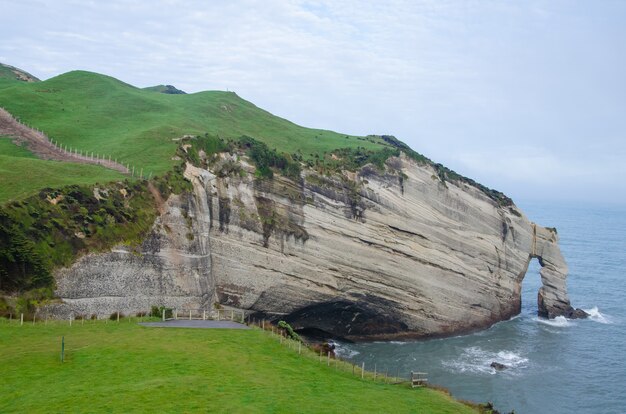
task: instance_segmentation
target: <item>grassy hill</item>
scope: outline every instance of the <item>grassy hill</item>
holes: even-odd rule
[[[472,409],[435,390],[425,388],[411,389],[406,385],[392,385],[352,376],[351,369],[328,367],[307,351],[301,356],[261,330],[224,330],[145,328],[124,320],[120,322],[86,321],[83,326],[77,320],[71,328],[66,321],[33,325],[29,322],[22,326],[14,320],[12,324],[0,321],[0,363],[3,367],[0,385],[0,412],[91,412],[130,412],[323,413],[476,413]],[[60,363],[61,336],[65,336],[66,362]]]
[[[156,86],[155,86],[143,88],[145,90],[162,93],[169,94],[185,94],[187,93],[183,91],[178,89],[172,85],[158,85]]]
[[[156,93],[134,87],[110,77],[89,72],[73,71],[39,83],[11,82],[0,82],[0,105],[25,122],[45,132],[60,143],[85,151],[108,154],[124,163],[129,163],[148,172],[160,174],[170,169],[176,162],[171,160],[177,145],[172,139],[187,134],[216,134],[224,138],[238,138],[243,135],[251,136],[282,152],[291,153],[300,152],[304,160],[340,148],[355,148],[361,146],[372,149],[388,146],[381,138],[351,136],[325,130],[305,128],[273,115],[242,99],[232,92],[210,91],[184,95]]]
[[[40,81],[36,77],[18,68],[8,65],[0,63],[0,81],[15,81],[36,82]]]
[[[42,188],[49,187],[56,188],[72,184],[92,184],[99,180],[105,182],[125,179],[123,175],[114,171],[95,165],[87,165],[37,159],[28,149],[13,144],[10,138],[0,137],[0,204],[11,200],[20,199],[33,194]]]

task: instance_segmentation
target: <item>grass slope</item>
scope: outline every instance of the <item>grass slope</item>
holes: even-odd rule
[[[124,163],[133,164],[147,172],[159,174],[171,168],[176,145],[171,139],[186,134],[203,134],[207,132],[229,138],[238,138],[242,135],[249,135],[282,152],[291,153],[301,152],[304,159],[343,147],[383,148],[387,144],[379,138],[365,138],[346,135],[324,130],[305,128],[273,115],[242,99],[232,92],[211,91],[182,95],[157,93],[137,88],[110,77],[89,72],[73,71],[36,84],[21,83],[0,84],[0,105],[25,122],[44,131],[50,136],[64,144],[85,151],[108,154]]]
[[[36,77],[18,68],[0,63],[0,79],[12,81],[23,81],[29,79],[34,82],[40,81]]]
[[[92,184],[98,181],[105,182],[117,180],[122,180],[126,177],[117,172],[93,165],[85,165],[54,161],[39,160],[29,151],[12,143],[10,138],[0,137],[0,204],[9,201],[23,198],[36,193],[40,188],[51,187],[60,187],[72,184]]]
[[[19,326],[15,321],[10,325],[4,320],[0,325],[0,364],[3,368],[0,384],[0,412],[168,412],[281,413],[285,412],[312,413],[378,412],[399,413],[470,413],[474,411],[439,392],[429,389],[410,389],[406,386],[382,384],[356,378],[349,372],[341,372],[319,363],[314,355],[300,356],[260,330],[218,330],[146,328],[124,321],[119,324],[89,321],[69,327],[67,322]],[[66,363],[59,362],[60,344],[63,335],[66,343]]]

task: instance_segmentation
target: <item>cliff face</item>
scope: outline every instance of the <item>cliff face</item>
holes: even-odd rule
[[[539,293],[539,313],[544,316],[584,316],[570,307],[565,284],[567,268],[559,249],[556,231],[532,224],[515,206],[500,206],[476,187],[463,183],[443,183],[430,166],[421,166],[406,157],[389,159],[384,173],[366,165],[359,172],[328,178],[306,170],[301,184],[278,176],[271,180],[254,180],[252,167],[234,156],[223,155],[221,161],[210,171],[188,165],[184,176],[193,183],[193,194],[169,197],[152,231],[138,251],[120,246],[110,253],[89,255],[57,273],[57,294],[66,302],[65,309],[85,314],[141,311],[153,305],[194,308],[211,307],[214,302],[287,320],[297,329],[356,339],[445,336],[483,328],[519,313],[521,283],[532,257],[540,258],[543,286]]]

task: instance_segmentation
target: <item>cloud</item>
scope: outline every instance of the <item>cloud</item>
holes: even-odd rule
[[[400,0],[385,2],[347,0],[185,1],[39,1],[3,2],[0,18],[0,57],[44,79],[76,68],[105,73],[137,86],[168,83],[190,92],[211,89],[231,89],[260,106],[300,124],[358,134],[391,133],[408,142],[415,149],[468,175],[475,173],[502,184],[503,190],[529,187],[539,182],[556,187],[577,176],[594,177],[585,181],[590,188],[599,188],[603,178],[579,172],[588,164],[610,177],[623,173],[620,162],[606,161],[605,152],[626,156],[623,133],[626,129],[626,77],[625,29],[626,3],[603,2],[591,10],[576,3],[537,1],[518,3],[492,1]],[[600,146],[588,151],[590,142]]]

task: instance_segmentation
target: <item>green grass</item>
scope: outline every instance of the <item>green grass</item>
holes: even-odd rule
[[[351,372],[336,370],[318,362],[317,358],[310,354],[300,356],[261,330],[217,330],[145,328],[124,320],[119,323],[85,321],[83,326],[76,320],[71,328],[67,322],[19,326],[14,320],[11,325],[4,319],[0,324],[0,364],[2,371],[0,385],[0,412],[125,412],[145,412],[308,413],[388,412],[393,413],[471,413],[475,411],[437,391],[429,389],[411,389],[407,386],[385,384],[352,376]],[[59,356],[62,335],[66,344],[66,362],[61,364]]]
[[[172,168],[176,144],[172,139],[187,134],[215,134],[225,138],[238,138],[242,135],[249,135],[282,152],[293,153],[300,151],[305,159],[339,148],[361,146],[372,149],[382,149],[386,144],[381,139],[356,137],[325,130],[305,128],[273,115],[242,99],[232,92],[210,91],[184,95],[163,94],[137,88],[110,77],[89,72],[73,71],[39,83],[1,83],[0,105],[28,124],[43,130],[54,139],[80,150],[110,155],[124,163],[134,164],[148,173],[160,174]]]
[[[106,182],[117,180],[123,180],[125,176],[117,172],[93,165],[86,165],[63,162],[42,160],[35,158],[33,154],[25,148],[16,145],[8,138],[0,137],[0,204],[9,201],[26,197],[33,194],[45,187],[60,187],[71,184],[92,184],[99,181]]]

